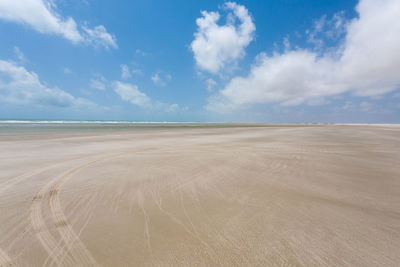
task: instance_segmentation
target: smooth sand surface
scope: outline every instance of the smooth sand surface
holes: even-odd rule
[[[366,125],[286,126],[264,127],[161,127],[137,129],[95,129],[83,130],[78,127],[69,130],[43,131],[39,128],[12,133],[4,130],[0,137],[0,266],[243,266],[322,266],[400,266],[400,127],[387,125]]]

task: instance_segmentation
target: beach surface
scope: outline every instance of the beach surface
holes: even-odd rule
[[[395,125],[295,125],[231,124],[78,125],[12,125],[0,126],[0,266],[350,266],[398,266],[400,262],[400,127]]]

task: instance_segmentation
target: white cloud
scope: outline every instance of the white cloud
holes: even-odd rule
[[[209,77],[206,81],[207,89],[208,91],[212,91],[214,88],[216,84],[216,81],[214,79],[210,78]]]
[[[85,39],[85,42],[92,45],[96,47],[101,46],[106,47],[104,48],[109,49],[110,47],[114,48],[118,48],[115,36],[107,32],[106,28],[102,25],[99,25],[91,29],[83,25],[83,29],[86,34],[84,35]]]
[[[79,32],[77,24],[73,18],[71,17],[64,18],[55,11],[56,7],[54,2],[50,0],[20,0],[16,1],[12,0],[2,0],[0,3],[0,19],[18,23],[28,25],[37,31],[43,34],[53,34],[61,36],[76,44],[79,43],[85,43],[97,46],[112,47],[117,48],[115,37],[107,32],[104,26],[100,25],[90,29],[85,26],[82,27],[83,31]]]
[[[167,85],[167,82],[171,80],[172,78],[173,77],[169,74],[164,74],[160,72],[157,72],[151,76],[151,78],[155,85],[162,86],[162,87]]]
[[[57,88],[50,88],[40,81],[36,73],[27,71],[23,66],[20,66],[13,62],[9,61],[0,60],[0,102],[16,105],[29,105],[42,107],[49,106],[53,106],[61,108],[71,107],[80,108],[94,108],[99,106],[85,99],[77,98],[62,90]]]
[[[106,89],[106,85],[107,81],[104,77],[100,75],[95,75],[98,77],[95,79],[91,79],[90,82],[90,87],[99,90],[104,91]]]
[[[224,4],[223,9],[228,11],[227,20],[224,25],[217,25],[221,15],[217,12],[213,12],[201,11],[202,17],[197,19],[196,23],[198,27],[197,32],[194,34],[195,38],[191,44],[191,48],[194,54],[197,66],[201,69],[215,74],[226,66],[226,64],[234,62],[245,55],[244,49],[252,41],[255,29],[255,26],[250,15],[245,7],[232,2],[228,2]],[[240,24],[237,25],[236,20],[239,20]]]
[[[399,51],[400,43],[400,21],[397,16],[400,12],[400,0],[361,0],[357,6],[359,17],[346,24],[343,44],[339,45],[333,52],[330,48],[321,54],[311,50],[303,49],[291,50],[269,56],[261,54],[257,57],[256,64],[251,67],[250,74],[246,77],[235,77],[220,91],[209,99],[208,109],[223,112],[227,112],[257,104],[261,104],[277,102],[286,105],[296,105],[329,96],[336,95],[347,92],[360,96],[374,96],[381,95],[394,90],[400,85],[400,55]]]
[[[326,40],[335,41],[342,37],[346,30],[347,22],[344,16],[344,12],[342,11],[334,14],[331,19],[327,19],[327,15],[324,15],[320,18],[314,21],[313,29],[306,31],[307,37],[307,41],[313,44],[317,50],[322,49],[326,43]]]
[[[113,83],[115,92],[120,96],[122,100],[126,101],[145,109],[153,111],[172,112],[177,112],[181,110],[178,104],[170,104],[152,100],[144,93],[139,90],[138,86],[133,84],[120,82],[121,81],[117,81]]]
[[[398,17],[400,13],[400,1],[394,0],[362,0],[357,7],[360,17],[349,24],[343,52],[339,62],[340,68],[340,74],[344,82],[350,85],[357,95],[377,95],[394,90],[400,83],[400,55],[399,51],[400,43],[400,21]]]
[[[126,64],[122,64],[120,65],[121,69],[121,76],[123,79],[127,79],[131,77],[131,73],[129,68]]]
[[[23,53],[19,48],[20,47],[14,46],[14,54],[15,56],[19,61],[20,62],[22,63],[27,61],[26,57],[25,56]]]
[[[287,35],[285,38],[284,36],[283,43],[284,47],[286,51],[289,50],[290,50],[291,46],[289,39],[289,38]]]
[[[158,83],[159,83],[161,78],[160,78],[158,73],[154,73],[156,74],[153,74],[151,78],[153,82],[157,84]]]
[[[150,98],[144,93],[139,90],[137,85],[130,84],[128,83],[124,83],[117,81],[115,82],[114,83],[114,89],[116,93],[120,96],[122,100],[127,101],[133,104],[143,108],[151,106],[150,105]]]
[[[153,109],[169,113],[178,112],[186,109],[180,108],[181,107],[177,104],[170,104],[159,102],[158,101],[153,104]]]

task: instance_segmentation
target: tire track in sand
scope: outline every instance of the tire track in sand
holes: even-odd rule
[[[28,178],[42,173],[52,168],[71,162],[72,162],[80,159],[84,157],[78,157],[80,158],[71,159],[66,161],[62,161],[41,167],[21,174],[13,177],[1,183],[0,184],[0,193],[4,192],[5,190],[22,181]],[[11,259],[4,251],[5,250],[0,249],[0,266],[16,266]],[[43,238],[47,240],[51,240],[47,238],[51,238],[53,237],[49,237],[46,233],[44,233]],[[34,209],[35,213],[34,218],[37,214],[38,216],[37,209]],[[36,196],[40,198],[43,194],[37,194]],[[42,228],[40,224],[38,228]],[[36,229],[35,231],[41,231],[37,229]]]
[[[49,190],[51,186],[53,181],[45,185],[33,198],[30,210],[30,216],[31,224],[34,230],[36,236],[45,250],[51,257],[58,266],[62,266],[62,262],[60,260],[61,257],[65,252],[60,246],[59,242],[55,239],[46,226],[43,216],[42,211],[42,204],[45,193]],[[68,255],[64,255],[63,260],[67,265],[71,266],[75,265],[73,259]]]
[[[97,264],[93,257],[73,232],[72,228],[68,223],[59,204],[54,204],[54,199],[56,195],[57,189],[67,178],[79,170],[97,162],[102,159],[96,159],[65,172],[42,187],[40,191],[36,194],[32,201],[30,216],[31,223],[38,239],[50,257],[53,262],[60,266],[64,265],[71,266],[77,265],[77,263],[87,265],[97,265]],[[49,231],[42,214],[42,206],[45,196],[50,191],[50,201],[51,211],[53,214],[53,219],[56,219],[56,227],[66,245],[62,246],[61,242],[57,241]],[[73,249],[74,245],[79,247],[80,252]],[[51,189],[53,185],[57,181],[59,181],[53,189]],[[61,219],[58,218],[62,215]],[[65,227],[67,229],[61,229]]]
[[[71,253],[71,254],[75,261],[86,266],[95,266],[99,265],[86,247],[81,241],[78,235],[73,230],[71,225],[68,221],[62,209],[59,197],[59,193],[62,186],[67,179],[76,173],[80,170],[90,166],[102,160],[108,159],[113,157],[117,157],[118,155],[110,156],[95,160],[76,167],[69,171],[61,177],[56,184],[50,191],[50,197],[49,202],[53,219],[55,223],[57,229],[62,239],[66,245],[67,252]]]
[[[31,209],[31,222],[39,240],[49,255],[52,261],[59,265],[65,264],[69,266],[83,265],[86,266],[97,266],[99,265],[86,247],[82,242],[79,237],[74,231],[68,221],[61,207],[59,196],[60,189],[66,180],[79,171],[101,161],[114,158],[128,154],[146,151],[152,149],[145,149],[145,150],[130,152],[125,152],[104,156],[80,165],[69,170],[52,180],[44,186],[33,199]],[[60,247],[60,242],[57,242],[50,233],[45,224],[41,209],[46,192],[50,194],[49,203],[53,219],[57,230],[65,244],[65,248]],[[71,254],[70,258],[67,254]],[[64,259],[60,262],[60,258]]]
[[[22,181],[27,178],[40,174],[52,168],[68,163],[82,159],[86,158],[91,156],[84,156],[80,157],[64,161],[61,161],[38,168],[21,174],[10,178],[0,183],[0,193],[4,192],[5,190],[21,181]]]
[[[11,259],[4,251],[0,249],[0,266],[15,266],[15,263],[14,265]]]
[[[92,217],[93,213],[86,209],[85,208],[87,214],[89,215],[84,224],[81,228],[78,233],[78,235],[79,237],[81,233],[86,226],[91,217]],[[52,266],[54,265],[54,261],[52,258],[52,254],[48,254],[48,256],[43,264],[43,266]],[[95,204],[93,200],[95,200],[97,195],[97,194],[90,197],[90,200],[86,200],[86,208],[89,207],[91,207]],[[58,241],[63,250],[67,249],[66,248],[66,245],[62,239],[61,239]],[[79,209],[80,204],[78,202],[78,205],[71,210],[70,208],[68,211],[69,213],[74,214],[75,211],[78,207]],[[66,257],[70,255],[68,253],[64,253],[60,259],[61,262],[63,262],[64,257]]]

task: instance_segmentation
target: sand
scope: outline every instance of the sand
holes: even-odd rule
[[[50,128],[40,127],[7,130],[3,128],[0,134],[0,266],[288,266],[395,266],[400,264],[400,127],[388,125],[299,125],[268,126],[264,125],[233,127],[224,125],[188,127],[136,127],[86,126]]]

